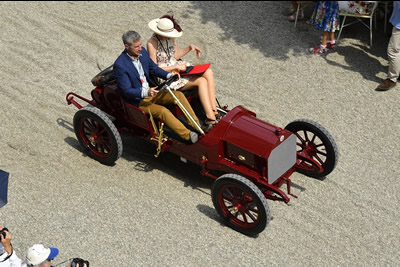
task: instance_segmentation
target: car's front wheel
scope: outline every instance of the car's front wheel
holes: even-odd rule
[[[306,119],[299,119],[288,124],[285,128],[295,134],[297,138],[297,152],[301,157],[302,155],[307,156],[298,160],[296,167],[297,171],[311,177],[318,178],[324,177],[331,173],[336,166],[338,159],[338,148],[333,138],[325,128],[316,122]],[[307,160],[306,157],[312,159],[312,161]]]
[[[239,175],[233,174],[225,174],[218,178],[214,183],[212,189],[212,198],[214,206],[218,213],[227,224],[227,225],[236,230],[247,235],[254,235],[258,234],[264,230],[271,219],[269,207],[265,197],[258,187],[249,180]]]

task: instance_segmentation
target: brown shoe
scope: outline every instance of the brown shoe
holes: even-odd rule
[[[396,87],[396,82],[394,82],[389,79],[386,79],[376,88],[381,91],[386,91],[394,87],[395,85]]]

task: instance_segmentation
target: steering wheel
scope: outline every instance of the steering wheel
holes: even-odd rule
[[[160,90],[164,89],[165,86],[168,86],[172,84],[173,81],[174,83],[174,81],[179,79],[179,75],[177,74],[176,74],[172,76],[168,79],[159,85],[156,90]]]

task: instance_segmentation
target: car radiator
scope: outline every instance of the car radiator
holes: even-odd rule
[[[297,156],[296,139],[296,135],[292,134],[278,146],[272,150],[268,159],[268,184],[272,184],[286,172],[296,163]]]

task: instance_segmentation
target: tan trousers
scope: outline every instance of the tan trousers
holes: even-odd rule
[[[153,97],[147,97],[142,100],[139,104],[139,108],[143,110],[148,114],[151,112],[152,116],[155,118],[161,119],[166,125],[174,131],[182,138],[185,140],[190,140],[190,130],[185,127],[164,105],[175,104],[175,100],[169,92],[165,90],[163,90]],[[200,125],[198,119],[189,103],[183,93],[179,91],[172,91],[186,109],[196,122]],[[188,122],[195,129],[196,129],[189,120]]]
[[[400,30],[395,27],[393,27],[392,36],[391,36],[387,50],[389,65],[388,75],[387,78],[391,80],[393,82],[397,82],[398,76],[399,78],[400,68]]]

